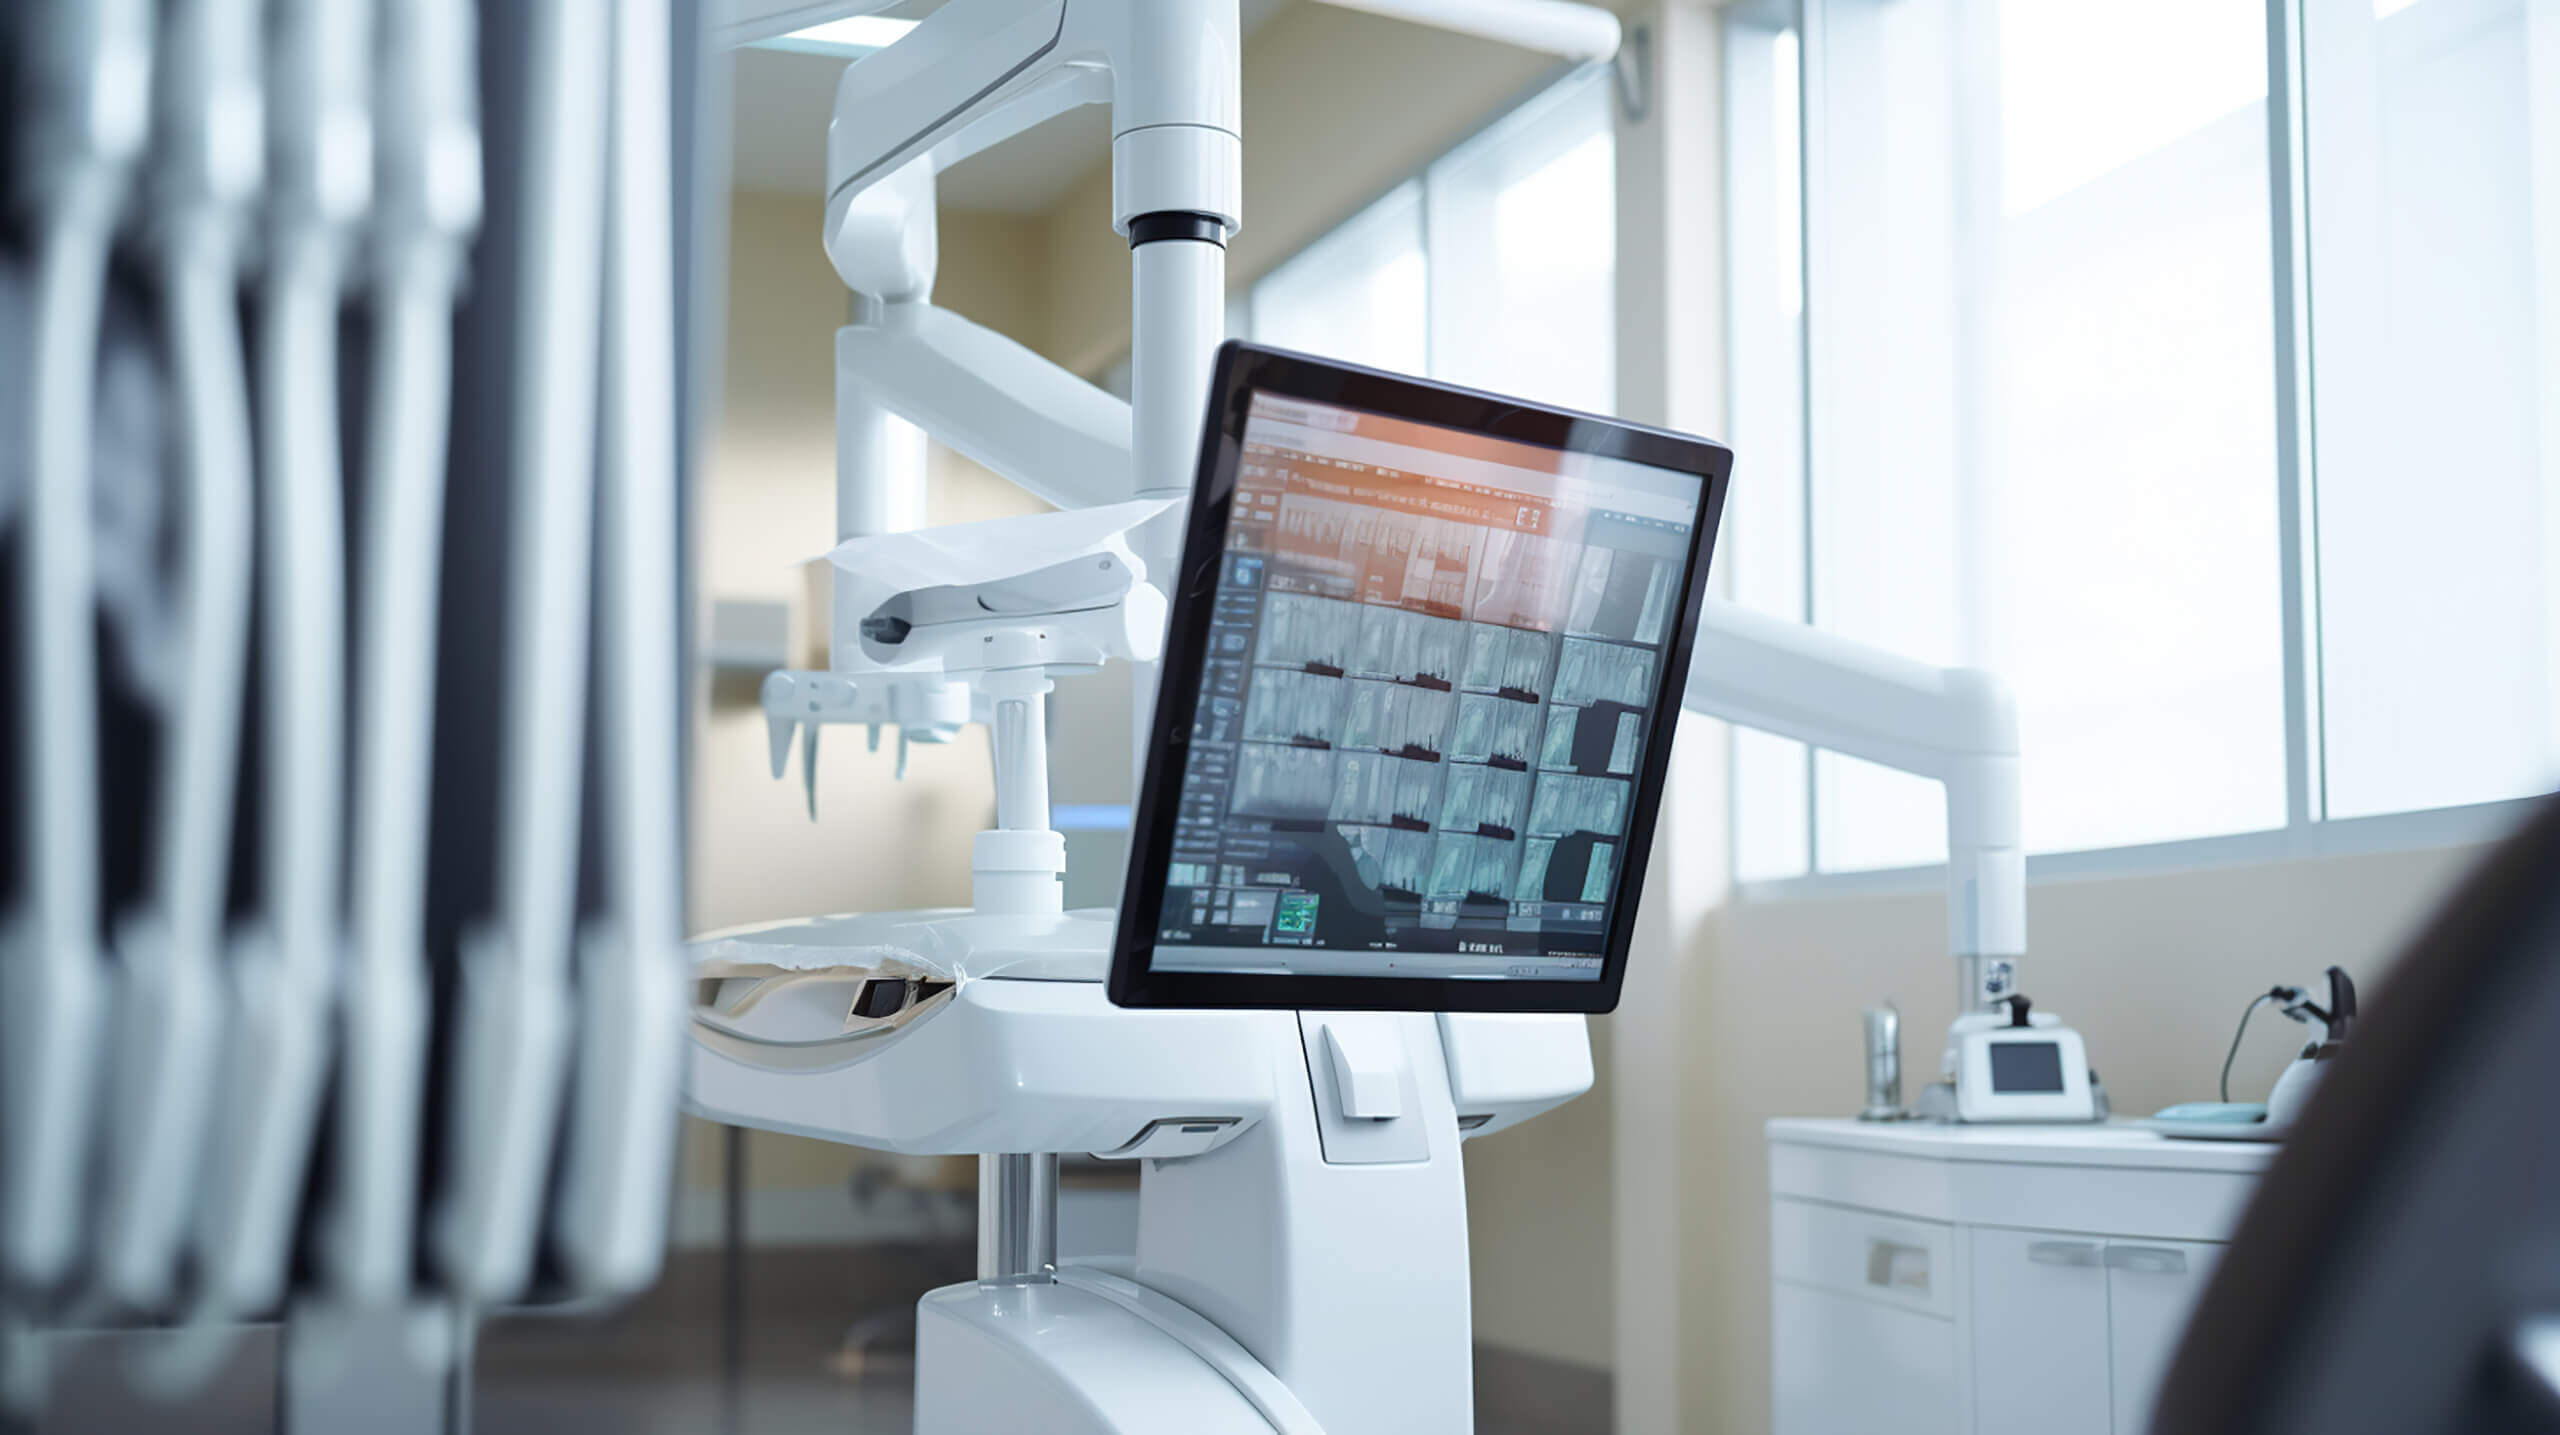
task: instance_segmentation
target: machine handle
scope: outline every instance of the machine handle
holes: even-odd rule
[[[2110,1269],[2132,1272],[2175,1275],[2187,1273],[2188,1263],[2185,1252],[2170,1248],[2147,1246],[2110,1245],[2105,1251],[2105,1263]]]
[[[1883,1288],[1909,1290],[1925,1293],[1930,1289],[1929,1252],[1923,1247],[1871,1237],[1868,1243],[1867,1278],[1869,1284]]]
[[[2028,1260],[2037,1265],[2079,1268],[2096,1268],[2102,1264],[2102,1249],[2097,1243],[2084,1241],[2048,1241],[2033,1242],[2028,1247]]]

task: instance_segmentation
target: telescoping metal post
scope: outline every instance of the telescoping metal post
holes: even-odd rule
[[[1030,1154],[1011,1153],[980,1155],[978,1206],[978,1276],[981,1281],[1046,1281],[1053,1278],[1057,1260],[1057,1155],[1050,1153]]]

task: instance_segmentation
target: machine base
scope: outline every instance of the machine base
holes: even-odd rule
[[[930,1291],[918,1304],[917,1435],[979,1435],[1025,1429],[1028,1417],[1047,1435],[1272,1435],[1277,1428],[1216,1368],[1166,1331],[1099,1294],[1066,1283],[967,1283]]]

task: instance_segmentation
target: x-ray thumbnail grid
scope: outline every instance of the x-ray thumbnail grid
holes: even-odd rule
[[[1482,903],[1605,902],[1626,826],[1681,563],[1677,549],[1652,554],[1290,496],[1281,505],[1282,552],[1271,555],[1244,698],[1231,815],[1329,826],[1342,836],[1365,883],[1393,898]],[[1347,595],[1380,593],[1382,570],[1393,604]]]

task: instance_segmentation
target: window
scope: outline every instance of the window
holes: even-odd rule
[[[1258,341],[1400,372],[1421,372],[1427,364],[1428,332],[1423,213],[1420,183],[1407,182],[1270,272],[1251,290],[1250,329]]]
[[[2327,811],[2348,817],[2508,797],[2549,786],[2560,765],[2560,110],[2560,22],[2532,0],[2314,0],[2306,8],[2312,353],[2316,392],[2319,648]]]
[[[1594,75],[1550,91],[1430,168],[1424,177],[1431,236],[1430,374],[1438,379],[1592,411],[1609,411],[1615,405],[1615,156],[1607,84]]]
[[[1596,411],[1614,408],[1614,145],[1606,75],[1588,71],[1549,88],[1276,268],[1252,287],[1248,308],[1250,335],[1271,344]]]
[[[2560,773],[2560,188],[2549,92],[2555,46],[2529,46],[2530,0],[2301,0],[2299,43],[2269,44],[2268,7],[2217,0],[1738,0],[1725,21],[1733,432],[1748,476],[1734,486],[1729,559],[1739,601],[1918,657],[2001,671],[2020,698],[2028,850],[2057,853],[2305,829],[2327,820],[2522,797]],[[1943,861],[1943,797],[1934,784],[1748,733],[1735,747],[1738,876],[1755,880]],[[2283,185],[2297,137],[2310,157],[2299,192]]]

